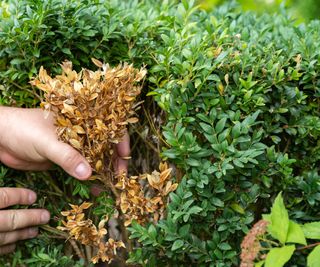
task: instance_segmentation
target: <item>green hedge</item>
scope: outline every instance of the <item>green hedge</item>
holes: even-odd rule
[[[237,266],[240,242],[253,223],[269,210],[273,199],[281,190],[292,218],[299,221],[320,219],[320,176],[319,171],[320,149],[320,74],[320,21],[314,21],[306,25],[294,26],[294,22],[284,15],[258,15],[241,12],[235,4],[226,5],[209,13],[202,11],[187,1],[176,3],[172,1],[76,1],[52,1],[23,0],[1,5],[0,14],[0,105],[35,106],[38,102],[38,92],[28,84],[29,79],[36,74],[41,65],[55,73],[64,59],[71,59],[75,66],[93,67],[89,58],[94,57],[115,64],[121,61],[133,62],[137,67],[146,64],[149,71],[145,90],[166,113],[166,121],[161,128],[166,142],[161,156],[174,164],[182,175],[179,187],[175,193],[171,193],[166,217],[156,225],[141,226],[135,223],[130,229],[132,238],[139,240],[128,261],[148,266]],[[305,266],[304,257],[298,255],[288,266]],[[35,266],[43,266],[41,260]]]

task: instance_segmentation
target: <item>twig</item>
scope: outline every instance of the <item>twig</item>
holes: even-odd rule
[[[69,237],[68,234],[57,229],[48,225],[41,225],[40,228],[44,230],[54,234],[58,236],[62,237],[66,239]]]
[[[75,241],[76,240],[71,239],[67,240],[69,241],[75,252],[79,258],[84,259],[85,259],[85,257],[83,251],[81,251],[81,250]]]
[[[85,244],[85,249],[87,261],[90,262],[92,257],[92,248],[90,246],[86,245]]]
[[[295,250],[301,250],[311,248],[315,246],[320,245],[320,242],[317,242],[315,243],[301,247],[300,247]]]
[[[157,153],[159,153],[158,149],[151,143],[144,139],[143,135],[137,130],[135,130],[135,134],[136,132],[140,138],[153,150]]]
[[[122,209],[118,209],[119,215],[118,221],[120,229],[120,231],[122,235],[122,241],[128,246],[126,246],[129,251],[133,250],[132,249],[132,243],[128,236],[127,230],[125,226],[124,225],[123,214],[121,210]],[[120,197],[120,196],[116,188],[112,182],[106,175],[102,175],[101,178],[102,181],[106,187],[107,188],[111,189],[112,192],[116,199],[119,199]]]

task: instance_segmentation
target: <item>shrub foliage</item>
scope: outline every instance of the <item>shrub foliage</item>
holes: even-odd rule
[[[127,262],[149,266],[184,266],[196,264],[200,266],[231,266],[239,264],[239,252],[241,240],[253,223],[269,210],[273,198],[282,190],[291,218],[298,221],[319,220],[320,195],[319,172],[320,148],[320,88],[319,71],[320,21],[313,21],[306,25],[297,26],[285,15],[258,15],[242,12],[233,4],[226,5],[209,13],[201,10],[188,1],[122,1],[74,0],[70,1],[44,0],[2,1],[0,11],[0,104],[32,107],[39,103],[42,94],[28,83],[30,78],[36,75],[41,65],[55,74],[61,69],[58,64],[66,59],[71,60],[75,68],[92,67],[91,57],[116,65],[120,62],[131,62],[138,67],[146,64],[148,71],[144,97],[147,113],[141,113],[142,127],[148,122],[154,136],[140,134],[133,137],[144,136],[148,145],[134,147],[133,152],[162,145],[161,157],[170,161],[176,168],[176,180],[180,182],[178,189],[170,195],[166,218],[156,224],[142,225],[134,222],[129,230],[135,244]],[[67,177],[68,185],[64,185],[65,174],[44,173],[47,184],[60,185],[60,197],[53,195],[47,197],[57,199],[48,206],[54,214],[58,214],[70,198],[88,198],[88,187]],[[40,240],[28,242],[28,251],[18,251],[12,260],[26,264],[31,256],[34,266],[45,266],[46,259],[40,260],[43,255],[49,258],[62,253],[60,247],[43,251],[43,244],[58,242],[44,235]],[[1,167],[0,176],[6,185],[21,184],[21,175]],[[27,172],[27,187],[33,187],[41,194],[46,186],[35,182],[41,175]],[[299,253],[289,266],[305,266],[305,258]],[[65,262],[69,262],[66,258],[57,256],[52,266]],[[153,99],[160,108],[150,108]]]

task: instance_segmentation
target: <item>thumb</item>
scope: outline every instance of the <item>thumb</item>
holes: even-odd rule
[[[74,148],[67,144],[57,140],[56,142],[49,146],[46,146],[44,153],[47,158],[61,167],[68,173],[72,176],[80,180],[86,180],[91,176],[92,172],[91,167],[85,158]]]

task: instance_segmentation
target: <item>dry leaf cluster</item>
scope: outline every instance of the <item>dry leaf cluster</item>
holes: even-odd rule
[[[70,144],[84,155],[98,175],[92,176],[101,179],[105,186],[110,188],[116,198],[117,208],[121,210],[125,226],[129,226],[134,219],[140,224],[150,221],[157,222],[164,214],[168,194],[176,189],[178,184],[171,182],[171,170],[166,163],[160,163],[159,171],[154,171],[150,174],[127,177],[126,173],[114,175],[112,165],[113,145],[121,141],[125,132],[127,123],[136,123],[139,118],[133,117],[139,103],[135,103],[136,97],[140,94],[141,88],[138,83],[145,77],[147,71],[143,68],[138,70],[127,64],[120,65],[114,69],[96,59],[92,59],[95,65],[100,68],[96,72],[84,68],[78,73],[72,69],[72,63],[67,61],[62,64],[62,74],[52,79],[41,66],[38,78],[34,79],[31,83],[45,92],[45,100],[42,104],[44,110],[53,112],[56,119],[58,137],[63,141]],[[68,232],[71,239],[77,240],[81,244],[95,248],[98,253],[90,259],[94,263],[100,261],[111,262],[116,254],[116,249],[125,246],[121,240],[117,242],[110,238],[106,241],[107,230],[104,226],[108,218],[101,221],[97,228],[90,219],[86,219],[83,210],[87,209],[93,204],[86,202],[79,206],[70,204],[73,209],[60,213],[67,218],[59,229]]]
[[[121,190],[121,194],[117,201],[118,204],[125,217],[125,226],[131,225],[132,220],[136,220],[138,223],[142,224],[150,219],[150,216],[153,216],[153,221],[157,222],[160,217],[163,216],[166,204],[167,195],[176,189],[178,185],[177,183],[172,183],[171,178],[171,173],[172,169],[168,167],[168,163],[160,163],[159,167],[159,171],[154,171],[150,174],[145,174],[137,176],[132,176],[127,179],[125,172],[117,176],[118,182],[116,185],[117,189]],[[141,180],[143,180],[147,179],[146,187],[142,186]],[[146,196],[145,192],[147,192],[152,196]]]
[[[120,142],[125,132],[127,123],[136,123],[139,119],[133,116],[138,105],[139,104],[135,104],[136,97],[140,94],[141,88],[138,84],[146,75],[146,70],[143,68],[138,70],[127,64],[120,64],[118,67],[112,68],[95,59],[91,60],[100,68],[96,71],[92,71],[87,69],[82,69],[78,74],[72,67],[72,63],[68,61],[62,63],[62,74],[53,78],[48,75],[46,70],[41,67],[38,77],[31,82],[32,85],[36,86],[45,92],[45,100],[41,105],[48,111],[52,111],[56,117],[58,135],[61,140],[70,144],[84,155],[93,168],[98,173],[104,173],[105,154],[108,153],[107,158],[111,158],[113,151],[113,144]]]
[[[92,257],[91,261],[96,264],[99,260],[110,263],[115,257],[117,252],[117,248],[126,247],[122,241],[114,241],[111,237],[106,241],[107,230],[104,226],[108,219],[107,217],[99,222],[98,228],[93,224],[92,220],[85,218],[84,210],[89,208],[93,203],[84,202],[79,206],[70,204],[71,210],[61,212],[62,215],[66,217],[67,221],[62,221],[63,225],[57,228],[68,232],[70,237],[76,240],[82,244],[88,246],[95,248],[97,250],[96,255]]]

